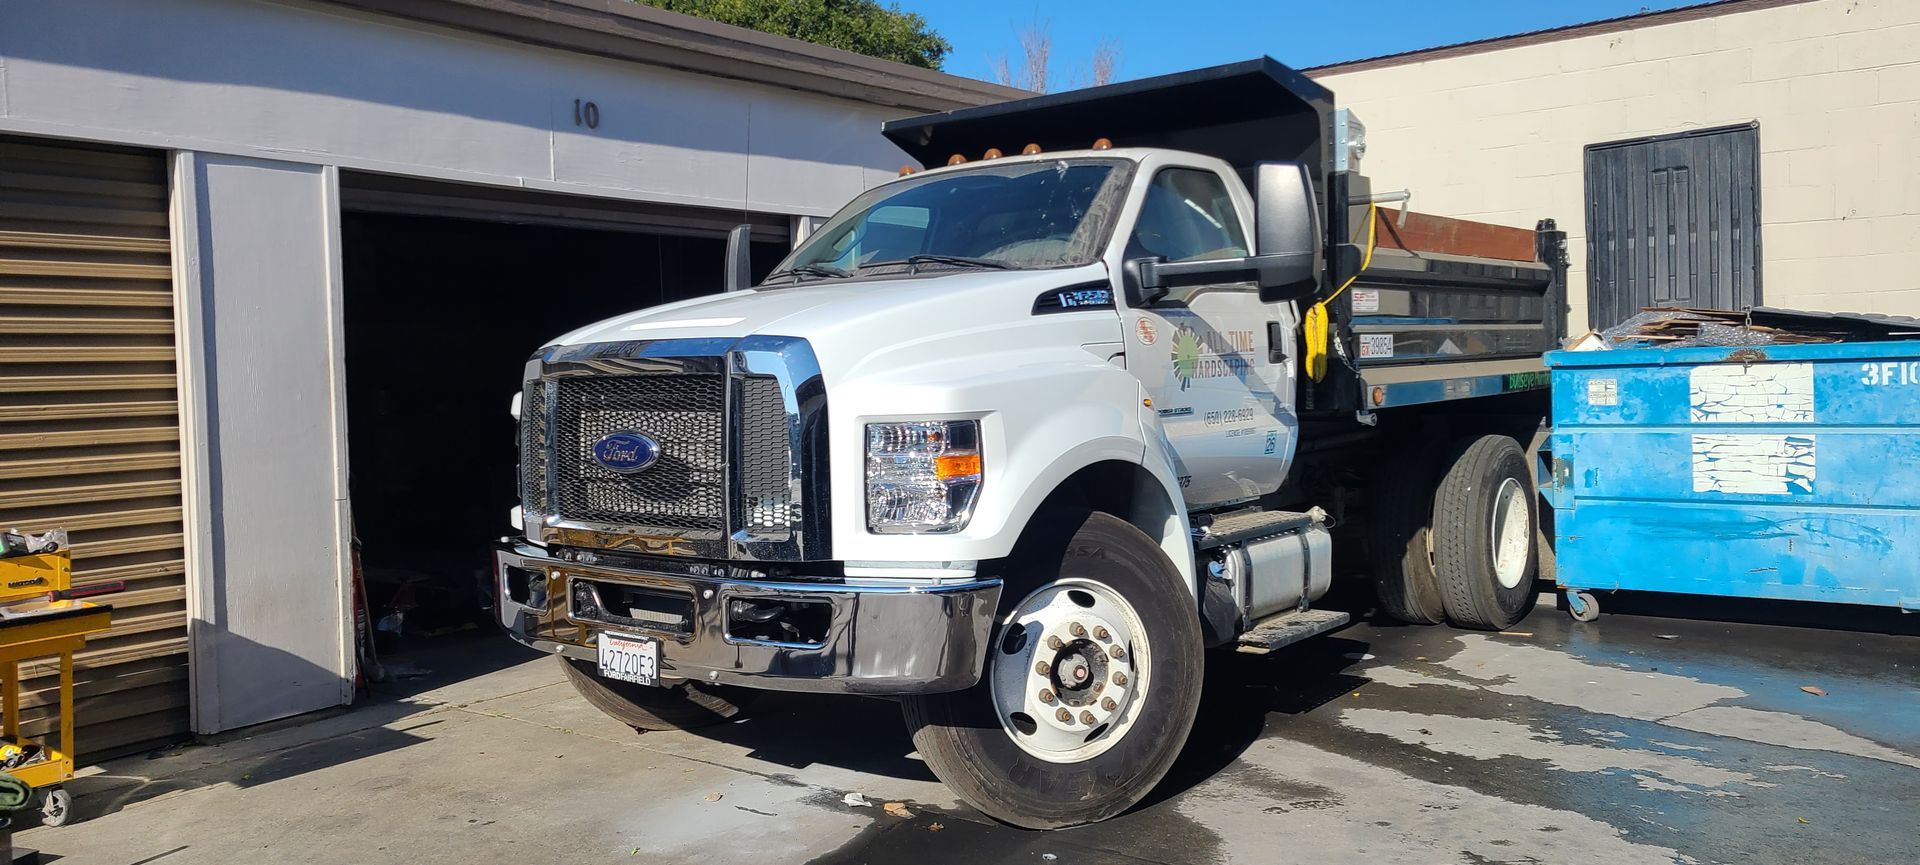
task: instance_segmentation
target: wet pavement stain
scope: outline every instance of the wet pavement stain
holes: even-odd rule
[[[1102,825],[1040,834],[947,814],[941,833],[880,821],[821,862],[1194,862],[1619,863],[1730,862],[1879,863],[1915,861],[1911,816],[1920,810],[1920,759],[1906,733],[1920,718],[1920,640],[1910,637],[1620,616],[1581,627],[1544,608],[1518,628],[1525,636],[1363,624],[1265,659],[1227,654],[1210,658],[1205,704],[1189,745],[1167,781],[1140,808]],[[1848,696],[1848,704],[1796,702],[1790,697],[1811,668]],[[1856,704],[1902,715],[1862,724]]]

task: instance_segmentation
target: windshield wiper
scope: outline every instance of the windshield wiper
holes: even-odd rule
[[[862,269],[879,266],[906,264],[909,273],[915,272],[918,264],[931,263],[985,268],[998,270],[1015,269],[1014,263],[998,259],[931,253],[921,253],[908,256],[903,259],[863,264]]]
[[[841,268],[819,264],[801,264],[769,275],[769,279],[781,276],[793,276],[796,282],[799,276],[806,275],[823,277],[842,278],[849,277],[851,273]]]

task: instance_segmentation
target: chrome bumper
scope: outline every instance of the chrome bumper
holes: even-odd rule
[[[1002,583],[997,578],[942,585],[851,586],[842,584],[740,579],[581,563],[559,558],[532,544],[510,544],[495,552],[496,606],[502,626],[518,641],[540,650],[588,661],[596,660],[596,635],[604,630],[659,638],[662,678],[699,680],[760,689],[886,695],[937,693],[968,688],[979,680]],[[691,603],[690,629],[656,628],[637,623],[614,624],[574,617],[573,582],[580,579],[626,585],[684,595]],[[742,638],[729,633],[728,606],[733,600],[816,602],[831,609],[822,639],[811,642],[779,642]],[[520,601],[512,597],[510,567],[540,577]]]

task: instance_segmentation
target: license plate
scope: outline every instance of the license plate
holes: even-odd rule
[[[658,665],[659,641],[655,639],[603,632],[598,635],[597,649],[598,671],[602,677],[651,686],[658,685]]]

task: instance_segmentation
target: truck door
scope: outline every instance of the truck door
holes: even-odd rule
[[[1128,367],[1143,382],[1174,452],[1187,505],[1192,509],[1244,500],[1277,490],[1286,473],[1297,436],[1293,350],[1298,315],[1291,304],[1265,304],[1250,281],[1178,288],[1147,308],[1125,310]],[[1192,167],[1162,167],[1149,180],[1124,258],[1159,257],[1175,262],[1249,255],[1248,226],[1252,205],[1216,171]]]

